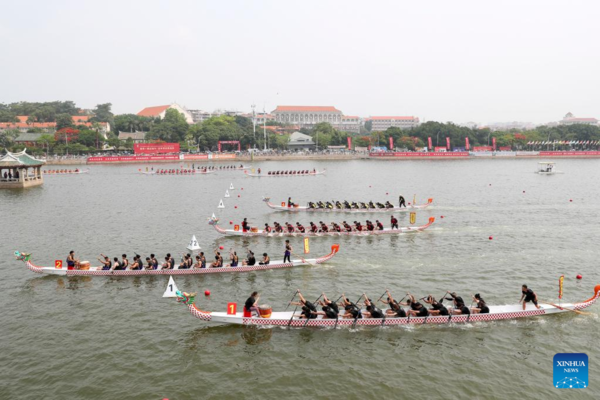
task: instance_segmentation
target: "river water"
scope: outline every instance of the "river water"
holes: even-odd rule
[[[519,320],[446,326],[322,329],[249,328],[212,325],[193,318],[181,304],[161,297],[169,277],[53,277],[33,274],[11,256],[14,250],[33,253],[34,263],[49,266],[73,249],[80,258],[94,261],[100,252],[111,255],[182,253],[194,233],[209,255],[219,246],[245,254],[244,247],[281,259],[284,240],[272,238],[223,238],[206,223],[213,211],[226,226],[247,216],[251,224],[319,220],[318,215],[288,215],[268,209],[261,199],[266,194],[278,203],[290,196],[297,202],[334,199],[393,201],[402,193],[410,203],[416,193],[418,204],[433,196],[434,208],[417,213],[417,224],[435,215],[436,223],[424,233],[388,237],[311,238],[311,257],[326,254],[333,243],[340,243],[340,253],[326,265],[273,271],[175,278],[179,289],[198,292],[197,303],[203,309],[224,311],[228,302],[238,302],[239,308],[253,289],[262,292],[261,301],[281,311],[298,287],[311,300],[324,291],[334,299],[342,292],[356,299],[365,291],[375,299],[388,287],[399,299],[408,291],[420,296],[454,290],[466,298],[479,291],[489,304],[517,303],[522,283],[527,283],[542,300],[556,301],[559,275],[565,274],[565,302],[589,299],[600,280],[597,257],[600,234],[600,160],[560,160],[557,167],[566,174],[550,176],[535,175],[536,160],[324,161],[260,162],[261,169],[328,169],[325,176],[284,178],[248,178],[240,171],[225,171],[203,176],[147,176],[137,173],[139,165],[91,166],[89,175],[45,177],[44,187],[21,191],[0,191],[1,230],[0,399],[94,399],[283,398],[481,398],[599,398],[599,306],[590,307],[591,315],[567,314]],[[558,352],[584,352],[590,357],[590,388],[560,392],[552,386],[552,357]],[[329,215],[327,221],[377,219],[380,215]],[[302,239],[292,238],[292,246],[301,253]],[[399,216],[401,227],[409,224],[408,213]],[[232,183],[231,199],[222,196]],[[216,209],[222,197],[227,208]]]

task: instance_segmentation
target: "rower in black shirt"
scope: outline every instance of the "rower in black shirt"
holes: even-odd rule
[[[405,311],[396,300],[394,300],[392,296],[389,291],[390,290],[386,290],[387,296],[388,294],[387,300],[380,300],[383,304],[388,304],[390,308],[386,311],[386,315],[390,317],[400,317],[404,318],[407,316]]]
[[[537,296],[532,290],[527,287],[527,285],[522,285],[522,295],[520,301],[521,302],[522,300],[523,304],[523,310],[527,309],[526,308],[526,303],[532,301],[535,306],[538,309],[540,309],[540,305],[539,307],[538,302]]]
[[[297,302],[291,302],[290,305],[302,306],[302,312],[300,318],[305,318],[313,319],[317,317],[317,309],[315,305],[311,302],[306,300],[298,289],[298,295],[301,301]]]
[[[440,302],[439,302],[430,294],[424,301],[425,301],[425,303],[432,305],[428,312],[432,315],[440,315],[445,316],[449,315],[449,312],[447,308]]]
[[[411,316],[421,317],[425,317],[429,315],[427,308],[417,301],[414,296],[409,293],[406,294],[409,298],[406,303],[398,303],[401,305],[405,305],[410,307],[410,310],[408,311]]]
[[[468,315],[470,314],[470,310],[465,304],[463,299],[454,292],[451,292],[447,291],[447,293],[452,297],[450,298],[445,298],[445,300],[452,300],[454,303],[454,309],[449,311],[453,314],[463,314]]]
[[[244,218],[241,225],[242,225],[242,228],[243,232],[250,230],[250,227],[247,221],[247,218]]]
[[[345,312],[342,316],[343,318],[347,318],[358,319],[362,318],[361,310],[358,306],[347,299],[343,293],[342,295],[342,302],[341,304],[344,308]]]
[[[404,198],[401,194],[399,197],[399,208],[401,207],[405,207],[406,209],[406,203]]]
[[[338,305],[327,298],[327,296],[322,292],[323,300],[318,302],[322,307],[322,312],[316,313],[319,315],[323,315],[323,318],[335,319],[338,317],[339,311]]]
[[[490,312],[489,308],[486,303],[484,299],[481,297],[479,293],[478,293],[473,296],[473,300],[476,304],[476,307],[475,307],[470,310],[474,313],[481,313],[485,314]]]
[[[363,312],[364,317],[367,318],[383,318],[384,315],[381,309],[377,308],[373,303],[368,297],[365,293],[364,295],[365,301],[364,301],[366,308],[367,311]]]
[[[393,216],[391,216],[391,229],[398,229],[398,220]]]
[[[260,297],[258,292],[254,291],[251,295],[246,301],[244,307],[246,311],[251,313],[255,312],[257,317],[260,317],[260,314],[259,309],[257,305]]]

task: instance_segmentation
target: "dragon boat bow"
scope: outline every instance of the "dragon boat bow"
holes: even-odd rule
[[[543,304],[539,310],[535,308],[523,310],[521,304],[513,305],[489,306],[490,312],[483,314],[460,315],[399,318],[395,317],[379,318],[342,318],[334,319],[322,318],[321,314],[317,318],[308,320],[299,318],[301,312],[272,312],[268,318],[251,316],[246,312],[239,312],[231,315],[226,312],[214,312],[201,310],[194,303],[195,293],[177,292],[177,300],[187,306],[189,312],[195,317],[203,321],[227,324],[273,326],[300,327],[377,326],[415,325],[438,324],[448,324],[478,322],[484,322],[550,315],[576,311],[592,306],[600,296],[600,285],[596,285],[594,289],[594,295],[586,301],[559,305],[551,304]]]

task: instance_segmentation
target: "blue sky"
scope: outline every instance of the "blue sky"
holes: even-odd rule
[[[0,55],[0,102],[61,100],[72,99],[85,108],[112,101],[115,113],[138,112],[142,107],[176,102],[193,109],[213,110],[219,108],[248,111],[253,103],[270,111],[277,105],[334,105],[348,115],[414,115],[427,120],[464,122],[527,121],[537,122],[556,121],[569,111],[580,117],[600,117],[599,52],[598,48],[600,3],[581,1],[413,1],[128,1],[0,1]]]

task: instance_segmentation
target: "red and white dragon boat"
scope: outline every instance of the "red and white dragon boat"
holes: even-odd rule
[[[289,207],[286,202],[281,202],[281,206],[270,202],[270,197],[263,197],[263,201],[272,209],[279,211],[296,212],[316,212],[323,213],[321,212],[330,213],[334,212],[343,213],[375,213],[398,212],[405,212],[429,208],[433,201],[433,197],[428,199],[427,203],[418,205],[412,204],[406,207],[375,208],[358,208],[354,209],[342,208],[312,208],[305,206],[301,206],[297,205]]]
[[[190,170],[185,170],[187,172],[182,172],[183,170],[173,170],[176,172],[160,172],[155,170],[153,171],[145,171],[139,170],[138,172],[145,175],[154,175],[165,176],[169,175],[170,176],[174,175],[183,176],[197,175],[210,174],[216,172],[212,170],[198,170],[188,169]]]
[[[320,315],[315,319],[307,320],[298,318],[301,312],[272,312],[268,318],[263,317],[251,316],[246,312],[238,312],[231,314],[224,312],[214,312],[202,310],[195,305],[194,301],[195,293],[177,292],[177,300],[187,306],[189,312],[195,317],[203,321],[226,324],[243,325],[275,326],[294,327],[321,327],[388,326],[411,325],[444,324],[452,324],[476,322],[484,322],[559,314],[569,312],[579,313],[579,310],[592,306],[600,296],[600,285],[596,285],[594,289],[594,295],[586,301],[559,305],[555,304],[540,304],[541,309],[536,309],[533,305],[529,305],[524,311],[521,304],[509,305],[489,306],[490,312],[483,314],[439,316],[419,317],[409,317],[363,318],[359,319],[349,318],[327,319]]]
[[[310,171],[307,173],[285,174],[269,174],[269,171],[263,171],[260,173],[261,174],[252,172],[244,171],[245,175],[251,177],[292,177],[307,176],[311,176],[322,175],[326,173],[325,169],[321,171]]]
[[[63,175],[70,175],[85,174],[89,173],[89,169],[83,169],[79,170],[44,170],[42,171],[44,175],[44,176]]]
[[[339,245],[335,244],[331,246],[331,252],[323,257],[307,259],[302,258],[296,259],[292,259],[291,262],[283,263],[283,261],[272,261],[267,265],[261,265],[257,264],[250,266],[244,266],[240,265],[236,267],[202,268],[179,269],[177,265],[174,269],[156,270],[103,270],[96,267],[91,267],[88,269],[76,269],[70,270],[64,267],[44,267],[33,264],[31,260],[31,254],[25,253],[15,252],[16,259],[24,262],[29,270],[35,273],[44,274],[66,276],[135,276],[158,275],[196,275],[222,273],[250,272],[275,269],[288,268],[300,266],[321,264],[330,260],[339,250]]]
[[[296,231],[292,232],[277,232],[273,231],[269,232],[254,227],[249,230],[243,230],[239,225],[235,225],[233,229],[224,229],[218,225],[219,219],[210,217],[208,221],[209,225],[212,225],[216,231],[224,235],[235,236],[253,236],[276,237],[290,236],[295,237],[312,237],[335,236],[369,236],[386,235],[410,233],[416,233],[425,230],[434,223],[436,217],[430,217],[427,224],[413,227],[400,227],[396,229],[386,228],[379,230],[367,231],[369,230],[357,231],[354,230],[349,232],[344,230],[340,231],[316,232],[314,233],[309,231],[303,232]]]

